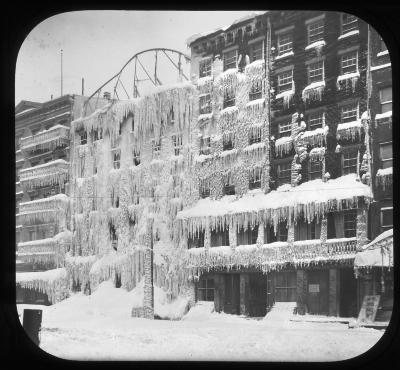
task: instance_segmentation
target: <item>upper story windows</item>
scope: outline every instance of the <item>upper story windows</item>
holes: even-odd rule
[[[253,81],[252,80],[251,90],[250,88],[249,96],[249,100],[252,101],[258,99],[260,99],[262,96],[262,81],[261,79],[257,79]]]
[[[211,152],[211,148],[210,137],[201,137],[200,140],[200,154],[203,155],[209,155]]]
[[[278,165],[278,178],[279,186],[285,184],[290,184],[291,182],[291,162],[285,162],[287,163],[282,163]]]
[[[288,33],[283,33],[278,35],[278,56],[288,53],[293,51],[293,36],[292,32],[286,32]]]
[[[358,150],[356,149],[352,149],[343,153],[343,161],[342,165],[343,171],[343,175],[346,175],[352,173],[357,173],[357,166]]]
[[[342,74],[354,73],[358,71],[358,51],[354,51],[342,55],[341,58],[341,74],[344,75]]]
[[[252,144],[261,142],[261,128],[257,127],[252,127],[254,128],[250,128],[249,133],[249,145],[253,145]]]
[[[224,151],[228,150],[232,150],[234,146],[234,136],[232,135],[224,135],[223,140],[223,149]]]
[[[321,112],[310,113],[308,117],[308,128],[310,131],[313,130],[324,127],[323,126],[324,120],[324,112],[320,111]]]
[[[356,236],[357,226],[357,210],[346,210],[343,215],[344,219],[344,237],[347,238],[354,237]]]
[[[174,150],[174,153],[176,156],[181,154],[182,148],[183,147],[182,134],[174,134],[176,135],[172,135],[172,142]]]
[[[223,194],[226,195],[235,195],[235,187],[233,183],[232,174],[230,173],[228,173],[223,176],[224,183],[223,190]]]
[[[384,112],[392,111],[392,87],[390,86],[391,87],[386,87],[382,89],[381,88],[379,92],[381,108],[381,113],[386,113]]]
[[[231,50],[233,51],[228,51],[223,54],[223,67],[224,71],[225,71],[232,68],[236,68],[237,66],[237,50]]]
[[[210,196],[210,180],[208,179],[201,179],[200,182],[199,187],[200,192],[200,196],[201,198],[205,198]]]
[[[291,69],[291,70],[283,72],[279,74],[278,75],[278,93],[281,93],[285,91],[289,91],[293,90],[293,69]]]
[[[206,95],[201,95],[199,98],[199,113],[202,114],[206,114],[211,113],[212,109],[211,102],[211,95],[209,94],[204,94]]]
[[[292,135],[291,134],[291,122],[281,122],[283,123],[279,123],[278,129],[279,131],[279,138]]]
[[[390,229],[393,228],[393,207],[382,207],[381,210],[381,225],[382,231],[385,231]]]
[[[307,25],[308,39],[308,43],[309,45],[314,43],[318,41],[322,41],[324,38],[324,19],[321,19],[316,21],[312,22]]]
[[[386,168],[394,166],[393,165],[393,159],[392,146],[392,142],[388,142],[384,143],[381,143],[380,146],[380,157],[382,164],[382,168]]]
[[[321,179],[322,175],[322,162],[318,160],[310,160],[309,167],[309,180]]]
[[[344,13],[342,14],[341,15],[341,34],[345,34],[351,31],[359,29],[358,28],[358,18],[353,15]]]
[[[199,63],[199,76],[200,78],[208,76],[211,76],[212,66],[212,62],[211,58],[207,58],[209,59],[201,60]]]
[[[343,123],[352,122],[357,120],[359,116],[358,109],[358,103],[350,103],[352,104],[348,104],[341,107],[341,122]]]
[[[256,167],[250,171],[249,178],[249,188],[250,190],[258,188],[261,188],[261,177],[262,171],[261,167]]]
[[[155,158],[160,156],[161,148],[161,138],[157,138],[159,139],[153,139],[152,142],[152,150],[153,158]]]
[[[140,158],[140,151],[136,149],[133,149],[132,152],[133,163],[135,166],[139,165],[141,161]]]
[[[223,105],[223,109],[224,108],[230,107],[235,105],[235,96],[233,92],[226,91],[224,95]]]
[[[87,144],[87,132],[84,130],[83,130],[79,133],[80,137],[80,145],[84,145]]]
[[[316,82],[324,81],[324,61],[322,60],[317,62],[309,64],[307,67],[308,79],[308,84],[310,84]]]
[[[112,154],[113,168],[115,169],[119,169],[120,167],[121,150],[118,148],[116,148],[112,150]]]
[[[251,62],[263,59],[263,41],[258,41],[260,42],[256,42],[250,45],[250,58]]]
[[[102,130],[100,127],[99,129],[93,130],[93,141],[97,141],[102,139]]]

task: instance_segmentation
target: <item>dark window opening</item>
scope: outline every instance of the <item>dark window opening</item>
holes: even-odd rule
[[[357,173],[357,161],[358,151],[356,150],[351,150],[344,153],[343,154],[343,175],[346,175],[352,173]]]
[[[210,94],[206,94],[199,97],[199,114],[206,114],[211,113],[212,109],[211,102],[211,96]]]
[[[209,155],[211,151],[210,137],[201,137],[200,140],[200,154],[203,155]]]
[[[189,237],[188,240],[188,247],[189,249],[194,248],[203,248],[204,246],[204,237],[205,233],[204,231],[200,231],[199,233],[192,237]]]
[[[214,301],[214,279],[207,279],[203,278],[199,281],[197,290],[198,296],[198,300],[201,301]]]
[[[80,144],[82,145],[87,144],[87,133],[88,132],[84,131],[80,133]]]
[[[230,93],[226,93],[224,96],[223,107],[224,108],[230,107],[235,105],[235,97],[234,95]]]
[[[251,101],[259,99],[263,98],[262,97],[262,82],[261,80],[257,80],[253,82],[249,93],[249,100]]]
[[[234,147],[233,139],[230,135],[229,137],[225,137],[223,140],[223,151],[232,150]]]
[[[249,190],[252,190],[257,188],[261,188],[261,172],[262,174],[261,168],[255,168],[250,172],[249,181]]]
[[[357,210],[348,210],[344,211],[344,235],[346,238],[355,237],[356,235],[357,215]]]
[[[309,179],[310,180],[321,179],[322,175],[322,162],[318,160],[310,160]]]
[[[140,152],[136,150],[133,150],[133,163],[136,167],[137,166],[141,163],[140,158]]]
[[[286,162],[288,163],[282,163],[278,165],[278,177],[279,185],[288,184],[292,183],[291,182],[291,162]]]

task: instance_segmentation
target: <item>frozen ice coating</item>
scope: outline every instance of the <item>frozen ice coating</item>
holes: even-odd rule
[[[360,137],[363,129],[363,124],[362,126],[361,120],[358,120],[354,121],[343,123],[338,124],[337,129],[337,138],[343,139],[350,140],[354,141],[358,134],[358,137]]]

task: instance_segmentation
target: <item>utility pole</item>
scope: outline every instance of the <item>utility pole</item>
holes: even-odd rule
[[[63,51],[61,48],[61,97],[63,94]]]

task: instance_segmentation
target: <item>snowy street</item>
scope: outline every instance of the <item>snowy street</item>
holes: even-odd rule
[[[347,324],[335,322],[326,323],[296,322],[285,320],[252,319],[221,313],[210,313],[207,305],[195,307],[179,321],[165,320],[150,320],[130,317],[130,308],[140,299],[139,288],[130,292],[112,287],[111,283],[105,281],[93,295],[87,296],[79,293],[64,301],[52,306],[40,306],[43,310],[43,317],[40,347],[47,352],[61,358],[83,360],[176,360],[289,361],[334,361],[348,359],[363,353],[373,346],[383,334],[383,330],[363,328],[349,329]],[[155,291],[156,310],[160,295]],[[164,305],[164,311],[168,311],[168,305]],[[22,313],[22,305],[18,309]]]

